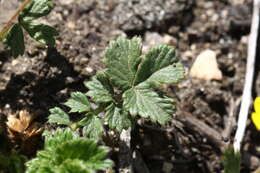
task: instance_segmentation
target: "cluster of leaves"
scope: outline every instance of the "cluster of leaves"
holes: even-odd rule
[[[26,173],[94,173],[100,170],[105,170],[113,165],[112,161],[105,158],[109,150],[105,147],[97,146],[95,141],[84,138],[80,138],[78,134],[72,131],[68,128],[64,129],[59,129],[53,132],[45,131],[44,135],[45,137],[44,149],[37,153],[37,157],[33,159],[26,163],[27,168]]]
[[[224,173],[239,173],[240,171],[240,154],[239,152],[235,152],[233,147],[230,147],[226,149],[223,154],[224,158],[223,159],[224,169]]]
[[[47,25],[40,23],[36,22],[35,20],[41,17],[48,15],[54,7],[53,3],[49,0],[32,0],[32,2],[19,14],[18,19],[18,23],[14,24],[11,28],[3,41],[7,46],[10,50],[12,54],[12,56],[16,57],[20,55],[23,55],[25,50],[24,37],[23,31],[25,30],[30,36],[30,37],[39,42],[50,46],[54,46],[55,42],[54,36],[58,36],[58,32],[53,28]]]
[[[104,124],[108,124],[109,128],[119,131],[129,128],[138,116],[163,125],[169,121],[174,110],[173,100],[162,93],[154,90],[164,84],[177,84],[184,76],[184,70],[182,65],[179,61],[174,48],[166,45],[160,45],[150,50],[144,56],[142,53],[141,39],[136,37],[130,40],[120,37],[116,40],[111,42],[105,53],[104,61],[107,67],[104,71],[99,72],[93,77],[91,81],[85,82],[85,86],[90,90],[86,94],[79,92],[73,92],[70,99],[64,104],[70,108],[70,113],[80,113],[84,118],[77,122],[72,122],[67,113],[60,108],[56,107],[50,110],[51,114],[48,121],[51,123],[55,123],[63,125],[67,125],[73,128],[83,127],[83,134],[88,137],[97,138],[101,136],[104,129]]]

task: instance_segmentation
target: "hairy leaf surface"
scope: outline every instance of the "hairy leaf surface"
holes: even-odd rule
[[[70,112],[78,112],[80,113],[89,111],[91,108],[91,106],[86,95],[80,92],[73,92],[72,94],[71,92],[71,96],[70,99],[64,104],[67,106],[71,109]]]
[[[128,112],[124,111],[120,108],[113,104],[112,104],[107,108],[105,116],[109,126],[111,129],[115,129],[119,131],[123,131],[121,130],[129,128],[132,124],[131,125],[131,120],[129,116],[128,117]]]
[[[94,115],[92,114],[87,114],[85,118],[82,119],[79,123],[82,127],[83,125],[83,135],[87,137],[93,138],[94,139],[98,139],[102,135],[104,128],[103,130],[103,126],[101,120]]]
[[[184,70],[182,64],[176,62],[178,61],[178,60],[175,49],[172,47],[164,45],[160,45],[150,50],[146,55],[139,67],[135,83],[136,85],[147,80],[148,79],[149,84],[150,84],[154,87],[160,87],[161,84],[167,84],[176,83],[180,81],[184,76]]]
[[[89,164],[81,160],[77,159],[71,160],[72,159],[67,159],[67,160],[63,162],[63,164],[58,167],[56,171],[58,173],[95,173],[96,171],[89,166],[87,165]]]
[[[37,157],[33,159],[26,163],[27,169],[26,173],[82,173],[94,173],[100,170],[105,170],[112,166],[112,161],[105,158],[109,150],[105,147],[100,147],[92,140],[80,138],[76,133],[68,129],[59,129],[55,132],[49,132],[45,133],[46,139],[44,149],[37,153]]]
[[[45,140],[44,147],[45,149],[50,148],[54,148],[61,144],[61,143],[73,140],[74,139],[78,139],[79,137],[80,136],[76,133],[72,132],[69,128],[64,128],[66,129],[58,129],[55,131],[45,131],[43,135],[45,136]]]
[[[48,122],[51,123],[56,123],[62,125],[69,125],[71,123],[69,117],[69,115],[60,108],[56,107],[54,108],[53,108],[49,110],[51,114],[50,115],[48,118]]]
[[[169,121],[173,112],[173,100],[168,98],[163,98],[161,97],[155,92],[150,89],[142,88],[135,87],[128,90],[123,94],[124,102],[124,107],[129,111],[132,116],[140,115],[142,117],[151,119],[151,121],[156,122],[158,122],[163,125],[164,124]]]
[[[182,64],[180,63],[175,63],[177,64],[166,66],[168,67],[163,68],[159,70],[153,74],[144,82],[138,85],[147,85],[147,84],[151,86],[152,87],[157,88],[161,86],[163,84],[175,84],[179,82],[184,78],[184,69]]]
[[[85,82],[84,81],[85,86],[90,90],[87,93],[88,96],[92,98],[92,100],[98,103],[105,103],[110,102],[114,99],[112,97],[113,93],[113,89],[111,85],[109,80],[104,72],[99,72],[101,73],[97,73],[95,77],[93,77],[91,81]]]
[[[112,41],[109,46],[106,50],[105,57],[105,62],[107,66],[108,70],[107,71],[109,77],[114,85],[122,89],[126,89],[131,87],[134,83],[135,77],[137,70],[138,64],[140,63],[141,59],[141,41],[139,38],[135,37],[133,39],[129,40],[122,38],[124,37],[119,37],[116,41]]]
[[[88,166],[97,170],[104,170],[110,166],[111,166],[112,162],[104,159],[107,154],[108,150],[106,147],[98,147],[95,141],[84,139],[77,139],[69,142],[67,142],[57,147],[56,152],[57,157],[56,159],[58,164],[61,164],[68,159],[72,159],[70,160],[76,159],[81,160],[88,163],[87,164]]]

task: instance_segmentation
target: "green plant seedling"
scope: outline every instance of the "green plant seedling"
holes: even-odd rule
[[[72,131],[68,128],[63,129],[59,129],[53,132],[45,131],[45,138],[44,149],[37,152],[37,157],[33,159],[26,163],[27,168],[26,173],[63,173],[67,172],[72,173],[95,173],[100,170],[105,170],[109,168],[113,165],[112,161],[105,158],[108,152],[108,148],[102,146],[98,146],[93,140],[86,139],[84,138],[80,138],[78,134]]]
[[[164,45],[160,45],[150,50],[143,56],[142,51],[141,38],[135,37],[130,40],[120,37],[116,40],[111,42],[105,52],[104,62],[107,68],[93,76],[91,80],[84,83],[89,90],[86,94],[79,92],[73,92],[65,105],[70,108],[70,113],[78,113],[84,116],[80,121],[72,122],[68,114],[60,108],[56,107],[50,110],[51,113],[47,122],[63,125],[67,125],[74,129],[79,127],[83,127],[83,134],[87,137],[97,139],[102,136],[104,129],[104,125],[108,125],[109,128],[120,132],[124,129],[132,127],[138,118],[143,118],[159,124],[164,125],[171,120],[173,111],[175,110],[173,99],[168,97],[164,94],[155,90],[165,84],[177,84],[184,76],[184,70],[183,65],[179,62],[175,48]]]

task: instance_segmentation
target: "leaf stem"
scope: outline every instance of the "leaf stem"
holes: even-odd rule
[[[14,24],[14,20],[16,20],[16,19],[21,12],[28,6],[26,5],[28,5],[34,0],[25,0],[21,5],[16,11],[15,13],[10,19],[3,27],[0,31],[0,41],[2,41],[6,35],[7,33],[13,25]]]
[[[86,113],[87,116],[87,113],[92,113],[97,116],[99,113],[104,112],[106,108],[108,105],[106,104],[102,104],[100,105],[95,109],[91,109],[91,111],[87,112]],[[74,131],[80,127],[82,127],[82,125],[80,123],[82,119],[69,125],[70,128]]]
[[[105,110],[108,105],[109,104],[102,104],[100,105],[95,109],[92,111],[94,115],[97,115]]]

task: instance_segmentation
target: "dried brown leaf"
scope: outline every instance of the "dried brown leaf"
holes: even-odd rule
[[[19,116],[17,118],[17,115],[9,115],[6,122],[8,129],[7,128],[8,133],[8,137],[11,139],[20,139],[23,141],[27,140],[28,139],[33,136],[40,134],[42,130],[39,123],[33,122],[33,119],[36,117],[25,110],[22,110],[19,112]]]

